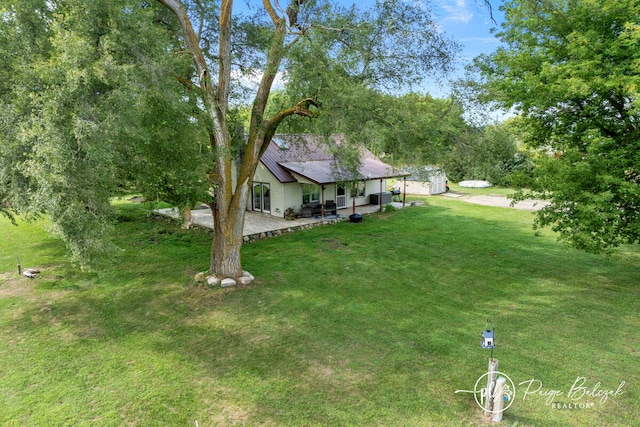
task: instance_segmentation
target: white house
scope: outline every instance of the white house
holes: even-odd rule
[[[351,172],[340,166],[338,159],[321,142],[321,138],[308,135],[276,135],[265,151],[254,175],[252,185],[252,196],[247,209],[266,213],[283,218],[287,211],[300,215],[320,214],[320,205],[325,205],[324,214],[352,206],[354,197],[356,206],[368,204],[382,193],[382,199],[384,203],[391,193],[386,193],[387,179],[409,175],[384,163],[364,147],[360,149],[360,158],[361,164],[357,173]]]

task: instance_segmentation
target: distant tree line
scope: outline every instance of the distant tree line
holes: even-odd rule
[[[465,118],[466,114],[464,104],[455,98],[441,99],[415,93],[395,96],[372,90],[361,95],[369,99],[361,103],[369,106],[367,113],[354,123],[363,142],[370,150],[384,158],[387,163],[402,166],[436,166],[444,169],[451,183],[466,180],[486,180],[499,186],[525,187],[529,184],[533,173],[533,164],[530,152],[523,148],[518,135],[517,119],[511,119],[506,122],[480,126],[471,124]],[[286,132],[318,132],[318,121],[300,120],[294,120],[282,124],[281,131]],[[287,92],[281,91],[271,98],[273,111],[287,103]],[[248,117],[249,106],[238,117]]]

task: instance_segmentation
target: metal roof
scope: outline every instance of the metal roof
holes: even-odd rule
[[[355,179],[359,180],[382,179],[408,175],[408,173],[396,169],[389,165],[384,163],[363,146],[361,150],[361,164],[357,174],[340,168],[336,159],[326,147],[322,147],[320,137],[314,137],[310,135],[276,135],[267,148],[261,159],[265,167],[282,183],[299,181],[295,178],[296,174],[319,185],[328,184]]]

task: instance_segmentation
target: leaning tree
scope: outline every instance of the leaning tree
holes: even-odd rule
[[[211,122],[208,127],[213,160],[209,178],[214,190],[214,199],[209,203],[214,215],[214,236],[211,255],[210,272],[221,276],[238,277],[242,274],[240,255],[244,216],[252,178],[261,156],[281,123],[292,116],[318,118],[331,100],[338,99],[353,108],[353,100],[337,96],[350,86],[364,90],[372,86],[398,86],[410,80],[414,82],[424,77],[425,73],[449,68],[456,45],[437,32],[436,25],[427,9],[421,6],[409,6],[402,1],[392,0],[378,2],[374,10],[362,12],[355,8],[342,9],[320,1],[293,0],[285,8],[279,2],[263,1],[262,6],[268,20],[258,24],[265,38],[259,66],[260,80],[254,93],[246,141],[241,141],[240,153],[234,151],[235,146],[228,118],[233,74],[240,69],[235,62],[243,59],[234,55],[234,38],[242,27],[233,23],[233,0],[223,0],[219,6],[217,27],[212,37],[218,41],[215,55],[202,50],[212,43],[204,43],[199,31],[194,28],[192,18],[197,16],[201,28],[204,22],[202,14],[191,15],[180,1],[157,0],[174,13],[180,24],[183,45],[193,60],[195,76],[192,81]],[[297,90],[298,98],[275,113],[267,114],[266,106],[277,77],[288,69]],[[240,156],[237,178],[233,176],[233,161]],[[334,119],[323,121],[332,122],[332,132],[343,131]],[[357,120],[357,114],[349,117],[342,116],[342,121],[352,123]],[[204,12],[206,4],[195,2],[198,6],[192,10]],[[328,116],[344,113],[337,105]],[[354,108],[364,108],[367,102],[359,102]]]

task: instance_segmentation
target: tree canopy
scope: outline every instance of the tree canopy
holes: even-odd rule
[[[0,26],[0,56],[3,62],[0,96],[2,134],[0,144],[0,198],[6,211],[31,216],[46,212],[57,234],[63,237],[78,260],[85,264],[94,263],[112,250],[105,238],[114,220],[110,198],[133,190],[171,202],[194,197],[206,189],[204,170],[197,138],[198,130],[193,125],[194,103],[175,76],[190,72],[189,62],[167,50],[173,43],[167,30],[155,22],[171,16],[158,8],[134,6],[128,1],[91,2],[30,0],[17,2],[2,2]]]
[[[476,66],[482,76],[481,89],[485,99],[494,101],[507,108],[514,108],[522,117],[522,123],[528,144],[540,151],[532,191],[519,197],[540,197],[550,200],[550,205],[539,212],[536,226],[551,226],[562,238],[578,248],[594,251],[605,250],[623,243],[639,242],[640,236],[640,107],[640,4],[634,0],[512,0],[503,4],[506,20],[498,35],[504,45],[494,53],[477,59]]]
[[[488,125],[478,128],[468,126],[465,132],[460,134],[450,149],[445,152],[444,168],[449,179],[454,182],[466,180],[486,180],[495,185],[517,188],[529,185],[533,168],[529,151],[519,146],[518,141],[517,122],[512,119],[498,124]]]
[[[104,237],[114,220],[110,197],[133,191],[155,198],[186,206],[198,201],[207,203],[215,216],[210,272],[229,278],[242,275],[240,255],[244,217],[252,177],[261,155],[280,125],[294,116],[317,119],[326,133],[339,132],[358,142],[367,134],[361,117],[369,117],[376,106],[369,103],[371,91],[395,89],[449,69],[457,45],[439,32],[426,3],[411,5],[399,0],[381,0],[370,10],[338,7],[330,1],[248,2],[246,8],[235,9],[231,0],[121,0],[99,1],[59,0],[0,0],[1,111],[0,208],[4,213],[46,214],[77,257],[88,263],[107,251]],[[234,104],[251,102],[249,128],[237,133]],[[287,97],[276,110],[266,109],[275,81],[285,80]]]

